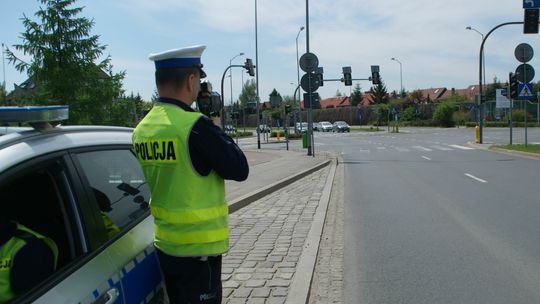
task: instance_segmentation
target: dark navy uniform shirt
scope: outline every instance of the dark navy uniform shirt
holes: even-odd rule
[[[196,121],[189,136],[188,144],[191,161],[195,170],[202,176],[207,176],[213,170],[217,172],[222,178],[238,181],[243,181],[247,179],[249,172],[249,167],[245,155],[229,136],[220,128],[213,123],[211,119],[203,114],[200,119]],[[195,112],[190,106],[178,100],[169,98],[160,97],[157,102],[172,104],[178,106],[186,111]]]

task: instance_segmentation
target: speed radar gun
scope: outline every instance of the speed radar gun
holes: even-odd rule
[[[200,86],[200,90],[197,99],[197,106],[200,112],[209,117],[213,116],[218,117],[220,116],[221,108],[221,100],[220,95],[216,92],[212,91],[211,83],[207,82],[201,82]]]

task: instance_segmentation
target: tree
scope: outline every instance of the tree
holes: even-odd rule
[[[89,123],[96,124],[107,123],[110,119],[110,111],[113,105],[113,100],[121,96],[121,82],[124,78],[125,72],[113,74],[110,55],[99,61],[105,50],[105,46],[99,44],[97,35],[89,36],[95,21],[82,17],[77,17],[82,11],[83,7],[72,7],[76,0],[39,0],[43,6],[34,14],[40,21],[34,21],[23,15],[22,22],[26,29],[21,36],[23,43],[14,45],[15,49],[31,57],[31,62],[26,62],[18,58],[11,50],[7,49],[7,56],[10,63],[14,64],[18,72],[26,72],[29,78],[33,80],[37,89],[34,99],[41,104],[68,104],[70,108],[70,118],[69,122],[81,124]]]
[[[371,87],[371,91],[373,94],[374,98],[374,102],[377,104],[382,103],[386,104],[389,100],[387,89],[382,78],[380,78],[380,82],[376,85]]]
[[[335,96],[337,97],[341,97],[343,95],[340,91],[339,88],[336,92]]]
[[[495,100],[496,96],[496,90],[499,89],[503,88],[503,86],[497,77],[495,76],[493,80],[493,84],[489,85],[486,89],[485,93],[486,97],[486,100]]]
[[[351,95],[351,104],[352,106],[356,106],[362,102],[363,96],[360,84],[357,83],[354,88],[353,92]]]
[[[0,85],[0,100],[4,106],[5,104],[6,106],[7,98],[7,93],[5,89],[4,85]]]
[[[256,109],[256,84],[254,79],[249,79],[244,83],[241,94],[239,96],[240,103],[242,107],[242,108],[251,109],[253,114],[253,111],[257,110]]]

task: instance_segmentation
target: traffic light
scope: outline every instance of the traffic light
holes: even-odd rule
[[[285,114],[289,114],[291,111],[291,106],[290,104],[286,104],[285,107]]]
[[[524,24],[523,33],[526,34],[535,34],[539,33],[539,11],[538,7],[533,9],[524,9]]]
[[[343,75],[344,75],[343,80],[345,86],[352,86],[352,74],[351,76],[352,71],[350,66],[348,67],[342,67]]]
[[[318,67],[316,73],[317,78],[319,82],[320,86],[323,86],[323,81],[324,81],[323,77],[323,73],[324,73],[323,67]]]
[[[253,77],[254,75],[255,77],[255,73],[254,69],[255,67],[253,64],[252,59],[248,58],[247,57],[244,66],[245,70],[246,69],[248,74]]]
[[[371,74],[372,72],[371,80],[373,85],[377,85],[380,84],[379,66],[378,65],[376,66],[371,66]]]
[[[518,97],[518,84],[517,75],[514,73],[509,73],[510,93],[509,91],[508,97],[511,99],[517,99]]]

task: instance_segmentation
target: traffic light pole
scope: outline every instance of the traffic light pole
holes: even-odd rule
[[[480,48],[479,57],[479,96],[480,94],[479,103],[479,142],[481,145],[483,142],[483,117],[484,113],[483,108],[484,103],[483,100],[483,84],[482,79],[483,71],[482,73],[483,63],[483,54],[484,46],[485,42],[492,32],[499,28],[503,26],[517,24],[522,24],[525,22],[507,22],[498,25],[490,30],[484,37],[481,44]]]
[[[240,67],[245,68],[245,66],[243,65],[229,65],[225,70],[222,76],[221,83],[221,114],[220,112],[221,118],[221,122],[222,126],[221,126],[224,130],[225,126],[225,115],[224,96],[224,81],[227,71],[233,67]]]

